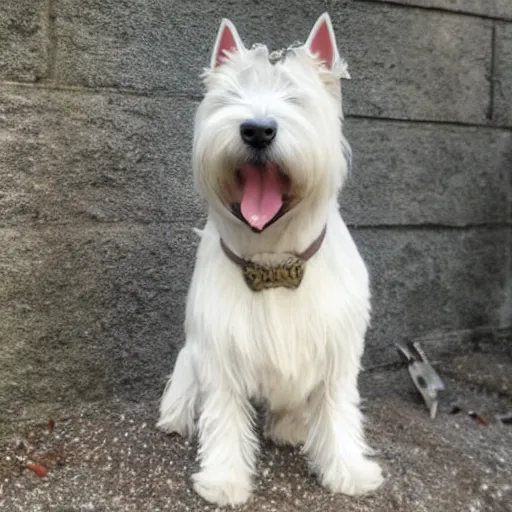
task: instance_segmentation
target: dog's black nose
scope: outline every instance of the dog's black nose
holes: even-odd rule
[[[271,119],[255,119],[243,122],[240,126],[241,137],[245,143],[257,149],[262,149],[268,146],[276,136],[277,130],[277,122]]]

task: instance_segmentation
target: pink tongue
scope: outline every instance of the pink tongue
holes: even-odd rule
[[[250,165],[245,165],[242,169],[243,187],[241,205],[241,213],[250,226],[261,231],[264,227],[277,213],[282,205],[282,186],[280,181],[278,168],[272,164],[266,164],[265,168],[263,169]]]

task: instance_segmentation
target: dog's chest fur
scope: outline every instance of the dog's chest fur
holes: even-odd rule
[[[304,401],[325,376],[333,371],[333,365],[340,365],[359,357],[362,347],[344,344],[344,340],[352,338],[355,331],[364,331],[368,314],[368,296],[357,294],[366,288],[359,281],[366,279],[364,267],[355,248],[348,238],[348,233],[337,213],[332,218],[324,245],[317,255],[307,263],[304,279],[297,290],[281,288],[256,292],[249,289],[244,280],[240,268],[228,260],[220,248],[218,235],[212,226],[207,226],[202,238],[187,308],[187,332],[201,344],[208,344],[204,351],[217,356],[219,365],[229,369],[226,376],[253,398],[266,400],[272,408],[278,409],[295,406]],[[209,298],[209,307],[196,310],[195,305],[203,301],[205,293]]]

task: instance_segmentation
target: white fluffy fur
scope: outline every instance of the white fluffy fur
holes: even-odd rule
[[[197,112],[194,143],[194,173],[197,186],[209,204],[209,215],[200,242],[186,309],[186,343],[179,354],[174,371],[161,401],[159,427],[165,431],[189,436],[198,430],[200,469],[193,477],[195,490],[208,501],[221,505],[244,503],[250,495],[258,444],[254,426],[253,402],[267,404],[266,434],[277,443],[300,444],[323,485],[330,491],[356,495],[377,488],[382,480],[379,464],[366,458],[369,450],[364,442],[357,381],[370,310],[368,272],[339,213],[337,198],[348,169],[343,149],[348,147],[341,131],[341,98],[338,79],[346,73],[346,65],[338,59],[332,69],[327,69],[303,47],[294,49],[283,60],[271,65],[264,45],[248,50],[240,46],[229,55],[228,63],[206,72],[207,93]],[[271,149],[273,159],[286,171],[300,199],[291,211],[261,233],[255,233],[230,213],[225,204],[223,185],[231,180],[245,153],[238,126],[247,119],[268,114],[278,121],[278,133]],[[304,251],[327,224],[326,239],[318,252],[306,265],[304,280],[297,290],[280,288],[258,292],[251,291],[244,282],[240,269],[223,254],[219,242],[221,237],[236,254],[260,263],[278,263],[286,253]]]

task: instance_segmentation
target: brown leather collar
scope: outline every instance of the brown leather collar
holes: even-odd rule
[[[220,243],[224,253],[235,264],[242,268],[243,274],[247,284],[254,291],[277,287],[297,288],[300,284],[305,270],[305,262],[315,255],[320,248],[324,240],[326,233],[326,225],[320,234],[303,252],[296,254],[291,254],[282,264],[275,266],[261,265],[252,261],[243,259],[226,246],[224,241],[220,238]]]

